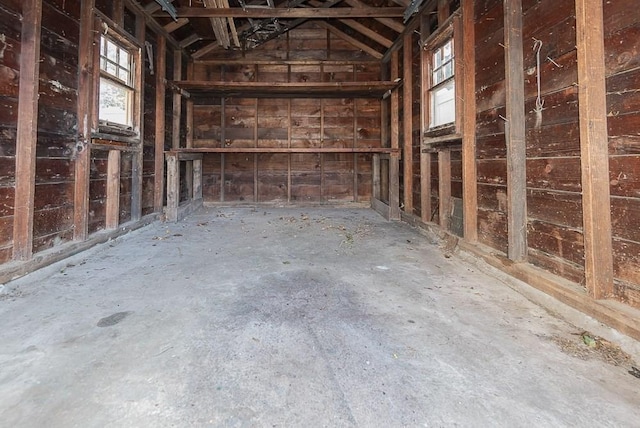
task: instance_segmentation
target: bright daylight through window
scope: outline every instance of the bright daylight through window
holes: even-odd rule
[[[133,127],[133,102],[135,89],[133,85],[134,73],[134,66],[133,57],[128,50],[119,45],[107,36],[103,35],[101,39],[100,54],[100,83],[99,106],[99,119],[102,124],[129,127]]]
[[[430,96],[430,127],[435,127],[451,123],[455,121],[455,90],[454,67],[454,52],[453,39],[450,39],[439,47],[434,50],[432,56],[432,70]]]

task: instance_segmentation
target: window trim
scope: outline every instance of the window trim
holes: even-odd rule
[[[108,137],[113,140],[130,143],[134,141],[140,144],[141,138],[140,132],[142,119],[141,110],[142,70],[144,66],[141,54],[142,49],[140,43],[127,33],[119,28],[115,23],[106,17],[96,14],[95,28],[102,30],[95,33],[94,42],[93,74],[94,82],[93,118],[92,125],[94,138],[104,139]],[[133,91],[130,102],[131,114],[131,125],[124,125],[100,120],[100,83],[103,78]],[[130,85],[126,84],[115,76],[103,70],[101,66],[102,56],[102,46],[101,42],[103,34],[122,49],[130,53],[131,68]]]
[[[423,72],[422,81],[424,89],[422,103],[425,107],[423,112],[424,136],[429,139],[455,142],[460,140],[462,125],[462,104],[459,100],[462,88],[460,84],[463,80],[463,72],[461,64],[462,52],[461,40],[462,36],[462,31],[460,15],[456,12],[449,17],[440,27],[421,42],[422,50]],[[433,73],[433,55],[436,50],[444,45],[450,38],[453,43],[454,70],[453,75],[454,83],[455,117],[453,122],[435,126],[431,126],[432,100],[432,90],[444,84],[450,79],[442,81],[436,85],[432,85]]]

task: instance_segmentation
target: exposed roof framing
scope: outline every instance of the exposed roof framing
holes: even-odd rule
[[[375,58],[382,58],[405,29],[402,19],[411,0],[198,0],[168,0],[177,10],[177,19],[171,19],[155,0],[143,0],[139,2],[146,13],[153,16],[166,33],[171,34],[178,44],[196,59],[203,58],[219,49],[229,49],[250,50],[278,37],[309,20]]]

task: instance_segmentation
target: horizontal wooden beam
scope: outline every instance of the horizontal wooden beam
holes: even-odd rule
[[[178,154],[185,153],[257,153],[322,153],[384,153],[395,154],[399,153],[399,149],[379,147],[373,147],[367,148],[363,147],[353,148],[314,148],[302,147],[298,148],[278,147],[267,148],[253,147],[210,147],[206,148],[180,148],[165,152],[166,154],[174,156]],[[179,155],[178,160],[192,160],[191,158]]]
[[[189,92],[194,98],[199,95],[212,96],[245,96],[253,98],[268,97],[279,97],[283,98],[296,96],[300,97],[323,98],[381,98],[384,93],[397,87],[398,83],[386,81],[342,82],[236,82],[214,81],[174,81],[169,83]]]
[[[244,9],[240,7],[219,8],[184,7],[176,9],[178,18],[254,18],[258,19],[265,18],[295,19],[299,18],[310,19],[361,18],[393,18],[402,17],[405,9],[401,7],[360,7],[320,8],[248,8]],[[157,13],[153,16],[160,17],[165,17],[164,13]]]

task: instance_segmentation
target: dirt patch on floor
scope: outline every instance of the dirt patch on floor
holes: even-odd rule
[[[563,352],[567,354],[583,360],[597,359],[616,366],[630,366],[635,364],[630,355],[625,352],[618,346],[604,339],[587,332],[573,333],[570,337],[553,336],[551,340],[558,345]]]

